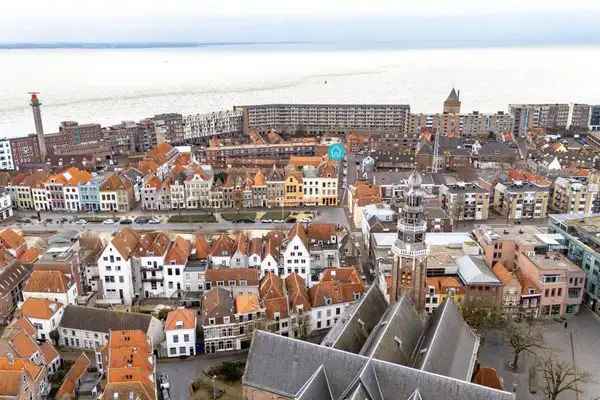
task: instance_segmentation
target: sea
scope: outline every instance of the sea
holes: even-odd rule
[[[0,49],[0,137],[12,137],[24,135],[34,131],[28,92],[40,92],[43,120],[46,133],[57,131],[60,121],[73,120],[83,123],[96,122],[106,126],[128,120],[138,120],[165,112],[203,113],[231,108],[235,105],[267,103],[395,103],[410,104],[412,112],[440,112],[443,101],[453,86],[460,90],[463,111],[493,112],[508,109],[509,103],[556,102],[580,102],[600,104],[600,89],[594,72],[600,64],[600,46],[586,46],[412,48],[386,43],[364,43],[353,45],[304,43],[228,44],[224,43],[189,47]]]

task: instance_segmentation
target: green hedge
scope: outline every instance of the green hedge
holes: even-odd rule
[[[176,215],[169,217],[168,222],[171,223],[213,223],[217,221],[213,214],[187,214],[185,215]]]

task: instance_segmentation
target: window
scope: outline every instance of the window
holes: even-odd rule
[[[169,349],[169,353],[172,355],[175,355],[176,353],[176,349],[177,348],[173,347]]]
[[[179,338],[177,334],[175,335],[173,335],[173,341],[174,343],[178,343],[179,342]]]
[[[184,342],[189,342],[190,340],[190,335],[188,334],[184,334]]]

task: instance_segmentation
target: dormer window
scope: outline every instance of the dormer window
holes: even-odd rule
[[[211,325],[214,325],[215,323],[215,318],[209,318],[208,322],[210,326]]]
[[[234,286],[236,285],[236,281],[234,280],[229,280],[228,282],[228,286]]]
[[[176,321],[176,328],[183,328],[183,321]]]
[[[325,297],[324,299],[325,305],[331,305],[332,303],[332,299],[328,297]]]
[[[228,316],[224,317],[223,318],[223,323],[226,324],[230,323],[230,317]]]

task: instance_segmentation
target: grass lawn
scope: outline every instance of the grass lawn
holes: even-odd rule
[[[218,398],[221,400],[243,400],[241,382],[239,381],[229,382],[219,379],[215,379],[215,386],[218,391],[223,391],[222,395]],[[203,375],[198,381],[200,381],[200,386],[198,390],[193,393],[192,398],[194,400],[204,400],[213,398],[213,388],[211,379]]]
[[[262,215],[259,215],[259,220],[266,219],[271,219],[271,220],[275,219],[277,220],[282,219],[282,214],[281,210],[275,211],[277,210],[273,210],[262,213]],[[287,219],[290,215],[291,213],[288,211],[284,211],[283,214],[283,219]]]
[[[242,219],[255,221],[257,216],[257,212],[227,212],[225,213],[221,213],[222,218],[227,221],[242,220]]]
[[[171,223],[213,223],[217,221],[213,214],[186,214],[184,215],[176,215],[169,217],[168,222]]]

